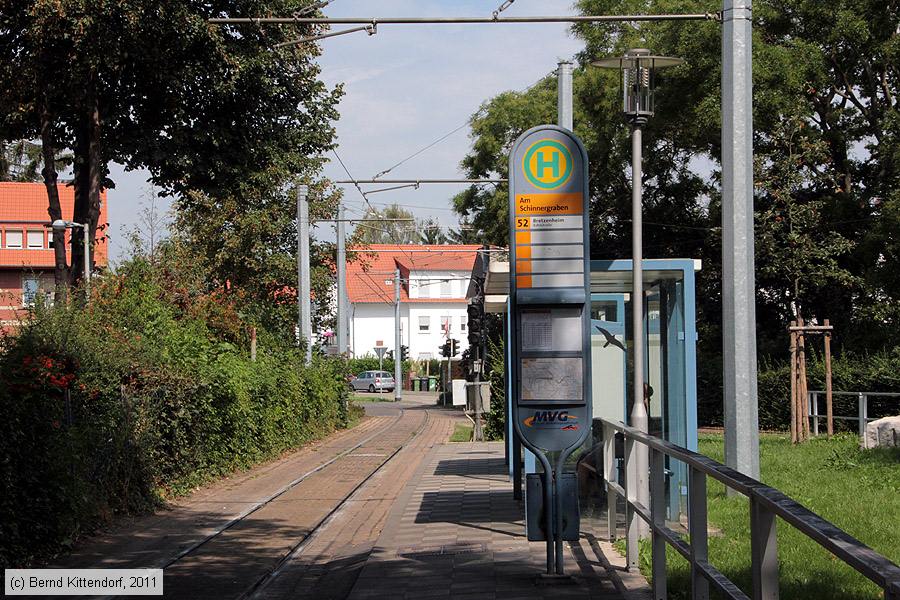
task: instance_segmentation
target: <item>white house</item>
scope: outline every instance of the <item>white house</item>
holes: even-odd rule
[[[399,268],[401,276],[400,310],[401,344],[409,347],[409,359],[440,358],[440,349],[448,335],[459,342],[460,354],[467,348],[467,306],[466,293],[479,245],[370,245],[363,248],[353,248],[359,259],[349,264],[347,270],[347,289],[350,311],[350,350],[355,357],[373,354],[375,346],[383,346],[395,351],[395,293],[393,281],[395,269]]]

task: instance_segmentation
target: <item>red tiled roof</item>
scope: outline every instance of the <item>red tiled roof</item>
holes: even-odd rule
[[[401,278],[407,278],[411,271],[457,271],[467,274],[471,273],[480,245],[409,245],[374,244],[361,247],[351,248],[357,259],[347,265],[347,291],[350,303],[394,303],[393,273],[398,267],[401,272]],[[418,298],[410,299],[408,295],[408,284],[402,284],[401,289],[401,302],[429,303],[466,302],[466,298]]]
[[[0,186],[0,233],[10,230],[21,231],[44,229],[44,225],[49,225],[48,202],[46,187],[41,183],[2,182]],[[0,267],[54,268],[55,262],[53,249],[7,249],[5,246],[0,248]],[[65,184],[58,184],[63,219],[72,220],[74,213],[74,188]],[[97,265],[103,266],[107,265],[108,244],[103,233],[98,230],[98,240],[95,246],[95,260]],[[101,207],[99,223],[104,226],[107,222],[107,196],[105,190],[101,194]],[[5,237],[0,240],[2,244]]]

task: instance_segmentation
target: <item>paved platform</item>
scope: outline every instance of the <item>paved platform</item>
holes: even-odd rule
[[[441,598],[480,600],[506,599],[517,600],[574,598],[597,599],[642,599],[651,597],[646,580],[638,574],[625,572],[624,561],[609,544],[585,533],[578,543],[565,544],[566,572],[575,575],[575,584],[538,585],[537,580],[546,565],[545,543],[528,543],[524,536],[523,505],[514,500],[504,461],[502,443],[462,443],[434,445],[395,502],[384,528],[361,570],[349,597],[354,600]]]

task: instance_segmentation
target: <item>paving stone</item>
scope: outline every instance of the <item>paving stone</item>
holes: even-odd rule
[[[418,474],[407,483],[406,505],[395,505],[377,544],[385,552],[370,555],[366,566],[383,575],[389,571],[409,573],[412,580],[403,591],[396,590],[392,598],[452,598],[522,600],[564,600],[570,598],[624,600],[608,580],[617,574],[592,565],[616,561],[600,561],[589,544],[581,544],[576,555],[565,545],[567,572],[582,574],[577,584],[570,586],[535,586],[535,579],[545,568],[545,543],[528,543],[524,536],[523,507],[513,500],[511,486],[507,480],[502,444],[483,444],[446,444],[434,446]],[[629,585],[623,588],[640,596],[650,591],[644,579],[629,573]],[[402,547],[412,567],[400,571],[384,557],[395,556]],[[375,580],[359,577],[353,594],[365,592]],[[423,556],[443,544],[441,558]]]

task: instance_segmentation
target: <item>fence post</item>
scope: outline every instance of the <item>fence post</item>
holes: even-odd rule
[[[604,423],[603,430],[603,440],[604,448],[603,452],[604,460],[604,479],[608,482],[614,481],[618,483],[618,477],[614,475],[616,471],[615,442],[615,430]],[[615,541],[617,534],[617,503],[618,493],[608,485],[606,486],[607,496],[607,515],[609,538],[610,541]]]
[[[626,563],[629,570],[639,568],[639,547],[640,517],[633,508],[632,503],[637,501],[637,483],[638,479],[635,456],[636,450],[634,441],[626,436],[624,454],[626,477],[625,483],[626,501]]]
[[[652,583],[654,600],[667,600],[667,593],[666,540],[658,529],[665,526],[666,509],[665,458],[664,454],[655,448],[650,448],[650,507],[652,523],[651,528],[652,550]]]
[[[706,474],[690,466],[689,471],[688,506],[688,523],[690,539],[691,561],[691,578],[692,600],[709,600],[709,583],[697,567],[697,561],[707,562],[708,558],[707,503]]]
[[[867,421],[867,396],[860,391],[858,394],[858,416],[859,426],[858,428],[861,442],[865,440],[866,427]]]
[[[819,423],[818,396],[818,392],[811,392],[811,409],[813,420],[813,432],[816,437],[819,435]]]
[[[777,543],[776,516],[766,509],[752,491],[750,497],[751,543],[751,552],[753,587],[753,600],[779,600],[779,573]]]

